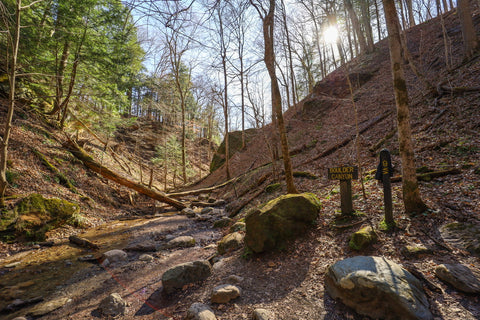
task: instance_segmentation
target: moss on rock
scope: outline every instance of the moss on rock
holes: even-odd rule
[[[7,233],[12,233],[18,236],[23,236],[31,240],[42,241],[46,238],[45,233],[53,229],[61,226],[67,224],[79,227],[83,225],[84,219],[80,213],[80,208],[77,204],[69,202],[65,200],[56,198],[48,199],[39,194],[31,194],[18,202],[7,214],[2,217],[2,222],[0,225],[0,231]]]
[[[275,184],[271,184],[266,187],[265,188],[265,192],[268,193],[272,193],[278,190],[282,187],[280,183],[273,183]]]
[[[302,194],[294,194],[284,195],[272,200],[260,209],[257,208],[250,211],[247,215],[245,220],[246,224],[246,235],[245,240],[248,247],[253,251],[257,253],[274,249],[283,246],[285,240],[304,233],[307,228],[313,224],[318,216],[322,204],[314,194],[308,193]]]
[[[352,234],[352,235],[349,242],[349,246],[354,250],[362,250],[364,249],[377,240],[377,236],[375,232],[372,227],[368,226],[367,226]]]

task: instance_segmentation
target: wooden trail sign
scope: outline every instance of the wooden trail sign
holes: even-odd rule
[[[353,208],[352,195],[351,180],[358,179],[358,166],[341,166],[341,167],[328,168],[328,179],[333,180],[340,180],[341,209],[342,215],[348,215],[354,212]]]

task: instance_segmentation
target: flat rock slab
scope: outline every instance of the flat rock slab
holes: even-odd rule
[[[464,292],[469,293],[480,293],[480,275],[478,271],[474,271],[465,266],[461,264],[442,264],[436,267],[435,272],[436,276],[442,280],[450,284],[457,289]]]
[[[429,320],[434,318],[429,310],[428,301],[423,291],[421,282],[401,266],[383,257],[359,256],[337,262],[329,267],[326,274],[326,290],[334,299],[338,298],[346,305],[353,308],[359,313],[375,319],[400,319],[399,314],[404,320],[416,319]]]
[[[446,242],[457,248],[468,251],[473,255],[480,256],[480,226],[475,225],[466,223],[455,222],[444,225],[440,228],[440,232],[443,239]]]
[[[211,299],[212,303],[227,303],[232,300],[235,299],[241,295],[241,290],[238,286],[227,284],[226,284],[215,287],[212,292]]]
[[[178,289],[181,289],[184,285],[204,280],[210,276],[212,272],[211,264],[206,260],[199,260],[197,261],[180,264],[171,268],[165,272],[162,276],[162,282],[164,291],[168,294],[173,292]]]

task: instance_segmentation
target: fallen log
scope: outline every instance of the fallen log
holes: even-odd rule
[[[124,178],[107,168],[97,162],[72,140],[69,139],[62,145],[67,149],[78,159],[83,162],[86,167],[108,179],[134,190],[151,198],[170,205],[180,210],[186,208],[185,204],[179,201],[169,197],[162,193],[153,190],[140,184]]]
[[[174,193],[170,193],[166,195],[169,197],[174,198],[187,196],[192,195],[196,195],[209,192],[227,185],[237,180],[242,176],[238,176],[223,183],[215,186],[199,189]]]
[[[427,182],[432,180],[432,179],[449,175],[461,174],[461,170],[457,169],[458,168],[454,168],[452,169],[438,171],[434,171],[426,173],[418,174],[417,177],[418,180]],[[402,180],[402,176],[391,177],[391,182],[399,182]]]

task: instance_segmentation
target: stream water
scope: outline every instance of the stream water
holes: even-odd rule
[[[54,243],[52,247],[32,246],[29,250],[20,252],[0,260],[0,320],[7,314],[10,315],[4,319],[9,319],[15,314],[4,309],[16,301],[26,301],[37,298],[42,299],[53,295],[68,285],[80,286],[72,278],[79,278],[80,273],[83,278],[94,277],[101,271],[101,267],[95,259],[89,262],[78,259],[90,255],[100,259],[101,253],[114,249],[124,249],[128,244],[163,239],[180,235],[193,235],[198,245],[208,244],[219,237],[218,231],[212,230],[209,223],[201,225],[183,216],[174,215],[170,213],[151,219],[140,219],[120,221],[112,221],[95,228],[85,230],[77,235],[99,245],[100,250],[93,251],[89,249],[79,247],[71,243],[66,239]],[[168,257],[168,252],[156,254]],[[128,254],[134,258],[139,254]]]

